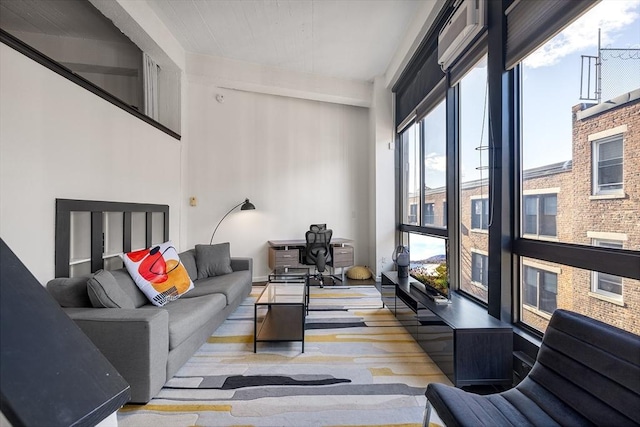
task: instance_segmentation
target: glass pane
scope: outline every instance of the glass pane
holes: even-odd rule
[[[483,283],[472,279],[472,253],[488,253],[488,236],[486,231],[490,221],[490,212],[488,178],[489,174],[488,166],[489,142],[488,135],[487,72],[485,56],[459,83],[460,95],[460,210],[460,289],[485,302],[488,300],[486,287],[479,286],[475,283]]]
[[[618,295],[622,295],[622,278],[620,277],[604,273],[597,273],[597,288],[598,290]]]
[[[614,159],[618,160],[622,158],[623,154],[622,145],[622,140],[613,141],[599,144],[599,161],[604,162]]]
[[[522,290],[523,303],[520,305],[521,321],[543,332],[547,326],[550,316],[557,307],[577,312],[640,335],[640,302],[634,297],[640,289],[640,281],[607,274],[529,258],[521,258]],[[540,276],[539,304],[536,303],[533,293],[536,272]],[[594,279],[598,285],[591,286]],[[598,293],[598,287],[602,287]]]
[[[444,211],[440,210],[446,197],[446,104],[443,99],[423,120],[424,158],[424,198],[425,204],[431,204],[431,208],[437,207],[427,218],[425,213],[424,224],[437,227],[445,227]]]
[[[402,184],[403,212],[402,222],[406,224],[417,225],[420,218],[420,194],[419,190],[420,186],[419,166],[418,161],[420,155],[419,150],[419,124],[414,124],[401,134],[401,140],[403,161],[402,162],[403,167]]]
[[[640,29],[639,5],[613,0],[603,0],[526,58],[521,66],[521,115],[522,167],[521,184],[523,197],[521,211],[521,234],[529,238],[556,239],[561,242],[591,245],[590,233],[620,233],[629,236],[629,248],[639,249],[640,238],[631,239],[632,234],[637,236],[638,213],[640,209],[640,162],[636,161],[640,140],[631,126],[639,113],[637,102],[610,102],[613,98],[625,96],[640,87],[638,76],[638,36]],[[590,95],[580,89],[582,74],[600,77],[598,82],[594,82]],[[539,196],[537,231],[530,215],[535,215],[527,197]],[[597,61],[582,64],[582,55],[601,58]]]
[[[410,274],[413,278],[431,287],[443,295],[448,296],[449,283],[447,269],[447,256],[446,239],[445,239],[410,233],[409,236]]]

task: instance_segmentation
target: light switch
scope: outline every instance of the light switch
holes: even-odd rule
[[[195,196],[191,196],[189,200],[190,206],[197,206],[197,198]]]

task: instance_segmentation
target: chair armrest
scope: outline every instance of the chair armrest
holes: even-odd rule
[[[107,308],[64,308],[69,317],[76,323],[131,386],[131,402],[146,403],[158,393],[166,381],[167,360],[169,347],[168,324],[169,317],[167,310],[148,307],[133,309]]]
[[[249,270],[252,274],[253,260],[254,259],[247,257],[232,257],[231,260],[231,267],[233,271]]]

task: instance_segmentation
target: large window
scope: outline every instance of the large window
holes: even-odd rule
[[[637,282],[617,275],[612,267],[618,250],[640,250],[640,162],[625,161],[640,149],[640,138],[632,129],[632,118],[640,114],[638,102],[624,102],[624,95],[640,87],[638,80],[630,87],[626,74],[637,74],[639,49],[626,49],[637,41],[640,5],[631,6],[615,1],[602,1],[524,59],[520,66],[520,97],[521,176],[520,235],[523,240],[536,240],[529,247],[543,259],[564,259],[565,264],[575,262],[577,266],[555,265],[552,269],[540,259],[521,257],[521,322],[544,332],[549,315],[558,307],[564,307],[610,323],[618,323],[612,316],[627,318],[622,324],[640,334],[640,322],[627,319],[640,317],[640,303],[623,298],[628,286],[637,286]],[[582,73],[597,73],[600,80],[593,94],[580,94],[580,55],[595,55],[600,60],[583,66]],[[610,271],[591,272],[575,266],[587,267],[585,260],[598,261]],[[592,246],[609,249],[605,252],[588,252]],[[625,235],[624,245],[614,237]]]
[[[460,145],[460,187],[459,196],[460,236],[460,289],[483,302],[487,302],[488,270],[487,258],[484,254],[488,254],[488,230],[491,219],[491,204],[489,186],[489,167],[488,106],[487,65],[485,56],[461,79],[459,86],[459,100],[460,112],[459,123]]]
[[[423,225],[426,225],[440,228],[444,226],[444,213],[441,209],[443,200],[446,199],[446,118],[445,100],[443,100],[436,105],[426,116],[422,121],[423,127],[423,149],[424,197],[425,209]]]
[[[415,164],[418,186],[404,186],[404,212],[414,211],[417,224],[409,224],[405,216],[400,231],[447,236],[452,246],[449,254],[451,283],[460,292],[485,304],[490,314],[542,334],[555,308],[566,308],[640,334],[640,302],[630,296],[640,292],[640,176],[640,162],[633,161],[640,149],[640,138],[633,118],[640,116],[640,105],[637,101],[639,59],[636,39],[640,25],[640,4],[613,0],[571,2],[571,9],[561,0],[544,2],[487,2],[489,21],[487,38],[481,38],[452,65],[446,82],[433,85],[418,65],[408,69],[414,73],[408,83],[399,85],[406,102],[410,88],[446,86],[446,118],[428,117],[425,112],[434,111],[441,92],[434,89],[412,107],[419,120],[415,127],[423,145],[402,153],[398,169],[405,175]],[[446,181],[441,187],[427,169],[440,164],[428,141],[439,128],[447,131]],[[506,28],[493,25],[499,17],[506,17]],[[585,79],[595,85],[582,88]],[[598,59],[583,62],[583,57]],[[424,46],[436,44],[431,39]]]
[[[402,196],[403,216],[402,223],[410,225],[417,225],[421,215],[420,203],[420,185],[421,185],[419,160],[420,156],[420,124],[413,124],[400,135],[402,159]]]

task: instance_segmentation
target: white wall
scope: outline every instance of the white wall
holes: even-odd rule
[[[393,105],[391,89],[385,87],[384,76],[378,76],[374,82],[371,113],[370,111],[371,138],[373,147],[371,157],[372,170],[374,171],[371,185],[372,201],[370,232],[372,241],[369,264],[379,278],[381,272],[391,270],[393,266],[391,256],[395,247],[396,238],[395,197],[395,138],[392,109]]]
[[[355,239],[356,264],[366,263],[370,246],[369,227],[369,154],[370,146],[368,109],[359,107],[267,94],[220,88],[211,79],[191,75],[188,70],[188,102],[189,166],[186,196],[197,196],[199,206],[186,208],[187,246],[208,242],[216,224],[229,209],[247,197],[256,205],[257,210],[242,212],[238,209],[227,217],[216,233],[215,242],[231,241],[232,256],[248,256],[254,258],[254,280],[265,280],[269,272],[267,264],[267,240],[302,238],[310,223],[327,223],[336,236]],[[216,101],[216,94],[224,95],[224,103]]]
[[[170,237],[175,243],[180,242],[181,178],[181,143],[146,123],[49,70],[3,44],[0,44],[0,192],[0,235],[42,284],[54,276],[54,241],[55,199],[61,198],[170,204]]]

